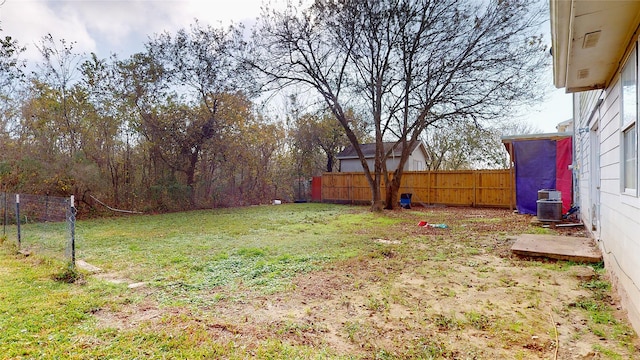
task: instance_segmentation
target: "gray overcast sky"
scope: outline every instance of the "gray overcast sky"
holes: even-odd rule
[[[108,57],[112,52],[123,58],[143,49],[143,45],[149,35],[166,31],[172,32],[190,25],[196,18],[203,23],[215,26],[228,24],[232,22],[250,24],[260,15],[262,0],[78,0],[55,1],[37,0],[4,0],[0,0],[0,26],[3,30],[2,36],[9,35],[28,48],[25,57],[31,61],[39,61],[39,55],[35,46],[44,35],[51,33],[55,39],[63,39],[76,42],[75,49],[79,52],[94,52],[101,58]],[[524,118],[544,132],[554,132],[557,124],[572,117],[571,96],[564,94],[564,89],[551,91],[548,100],[529,110]],[[547,73],[548,82],[552,82],[551,67]],[[548,23],[543,30],[548,43]],[[275,0],[275,4],[282,4],[283,0]]]
[[[27,57],[38,59],[38,54],[33,44],[38,43],[42,36],[50,33],[57,39],[64,39],[77,42],[76,49],[81,52],[95,52],[101,57],[108,57],[112,51],[124,57],[142,49],[143,44],[149,35],[166,31],[172,32],[181,28],[188,27],[196,18],[204,23],[214,25],[227,25],[233,22],[250,22],[260,14],[261,0],[89,0],[66,0],[62,1],[40,0],[0,0],[0,21],[4,34],[10,35],[28,47]]]

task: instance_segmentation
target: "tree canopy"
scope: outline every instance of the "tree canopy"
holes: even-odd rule
[[[501,144],[496,144],[496,134],[505,129],[488,125],[543,97],[536,83],[545,61],[544,45],[538,34],[540,8],[526,0],[459,1],[455,0],[318,0],[305,7],[291,3],[283,10],[264,10],[248,40],[242,27],[215,28],[196,21],[188,28],[150,36],[142,51],[121,59],[117,53],[103,60],[94,54],[77,54],[74,43],[48,35],[37,45],[42,57],[26,74],[19,43],[7,35],[1,40],[0,75],[2,104],[0,178],[8,190],[59,195],[75,194],[89,209],[96,210],[92,195],[115,206],[158,211],[264,203],[276,198],[299,199],[300,185],[312,176],[337,169],[335,154],[350,144],[356,147],[372,192],[372,208],[394,207],[408,153],[418,141],[426,141],[431,169],[505,166]],[[295,110],[275,117],[270,100],[284,93],[294,94]],[[386,141],[403,150],[399,169],[387,169],[385,159],[393,150],[382,146]],[[376,142],[376,157],[371,167],[365,160],[359,144]],[[388,187],[382,200],[380,185]]]
[[[387,184],[386,207],[394,207],[404,165],[411,149],[429,126],[444,122],[466,122],[505,116],[516,107],[539,98],[535,83],[544,61],[544,45],[535,33],[539,25],[540,14],[528,0],[495,0],[484,2],[447,0],[437,1],[421,0],[315,1],[309,8],[301,9],[291,5],[283,11],[274,11],[262,17],[256,36],[256,47],[262,56],[251,63],[271,81],[276,81],[283,86],[295,84],[313,89],[340,123],[359,156],[371,188],[373,209],[381,208],[383,202],[380,195],[381,179]],[[377,151],[373,168],[369,167],[359,146],[362,142],[349,123],[345,111],[348,107],[365,108],[373,127]],[[404,151],[391,181],[386,168],[384,139],[393,139]]]

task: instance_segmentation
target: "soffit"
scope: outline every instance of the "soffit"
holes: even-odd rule
[[[550,6],[554,79],[554,85],[559,88],[566,88],[567,93],[604,88],[613,77],[638,26],[640,18],[640,1],[599,1],[577,0],[551,0]]]

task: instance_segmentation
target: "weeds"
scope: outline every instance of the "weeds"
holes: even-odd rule
[[[611,286],[610,282],[597,278],[589,281],[582,282],[580,286],[591,291],[590,296],[580,296],[572,303],[568,306],[584,311],[587,314],[588,322],[587,326],[592,333],[601,339],[611,339],[630,349],[631,352],[635,351],[632,339],[636,336],[628,325],[617,320],[613,314],[613,310],[609,303],[611,298],[609,294],[611,290]],[[621,358],[617,353],[600,346],[594,346],[594,349],[610,358]]]
[[[474,311],[470,311],[464,313],[466,319],[469,324],[474,328],[478,330],[484,330],[488,329],[491,324],[490,318],[486,315]]]
[[[449,316],[442,314],[437,314],[433,316],[432,315],[431,320],[436,327],[441,331],[449,331],[456,330],[460,328],[460,322],[456,319],[455,313]]]
[[[56,281],[66,283],[73,283],[84,279],[83,275],[78,272],[74,266],[68,266],[61,272],[53,275],[52,278]]]
[[[439,252],[441,253],[437,253],[432,259],[434,261],[446,261],[449,257],[449,255],[443,252]]]
[[[356,336],[361,329],[361,325],[357,322],[351,322],[349,321],[344,323],[344,331],[345,329],[348,338],[351,342],[355,342],[356,340]]]
[[[421,337],[413,344],[408,352],[408,358],[430,359],[451,358],[452,353],[447,347],[445,341],[437,338],[427,338]]]
[[[536,234],[540,234],[545,235],[550,234],[552,233],[550,229],[541,227],[533,227],[531,233]]]
[[[370,295],[367,300],[367,309],[373,312],[382,312],[387,311],[389,307],[389,302],[385,299],[380,299],[374,295]]]

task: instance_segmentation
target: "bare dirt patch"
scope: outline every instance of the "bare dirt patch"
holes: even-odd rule
[[[130,329],[151,321],[156,321],[164,314],[154,303],[145,302],[145,303],[133,305],[128,305],[121,308],[117,311],[113,311],[106,309],[102,309],[95,312],[94,316],[99,319],[98,328],[112,328],[120,330]]]
[[[241,287],[231,290],[220,288],[211,291],[211,296],[219,295],[219,301],[205,306],[160,308],[149,296],[142,303],[126,305],[117,310],[100,310],[95,315],[102,327],[126,329],[144,324],[167,330],[178,320],[183,328],[200,328],[223,341],[232,341],[250,354],[263,340],[276,338],[285,343],[326,349],[331,355],[367,358],[386,357],[409,358],[495,359],[563,359],[638,358],[638,341],[626,322],[615,296],[611,295],[599,303],[585,281],[606,280],[606,276],[580,266],[541,259],[524,259],[513,256],[509,249],[518,233],[530,231],[530,217],[518,215],[506,210],[455,208],[431,208],[392,212],[387,215],[410,220],[397,225],[385,238],[372,231],[370,253],[339,262],[333,262],[320,271],[302,274],[295,278],[290,290],[267,295]],[[588,305],[605,303],[613,318],[594,320],[588,311]],[[446,229],[420,227],[416,225],[421,220],[449,225]],[[554,230],[558,234],[585,236],[579,228]],[[584,273],[593,275],[585,280]]]

